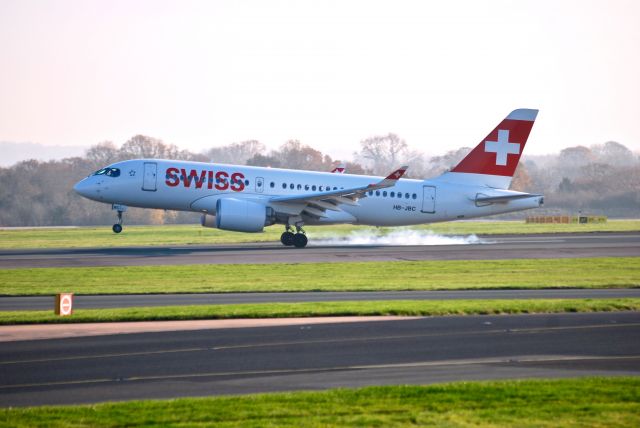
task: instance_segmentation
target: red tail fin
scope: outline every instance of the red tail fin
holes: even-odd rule
[[[509,177],[513,176],[537,115],[538,110],[528,109],[519,109],[512,112],[478,145],[450,172],[457,173],[467,173]]]

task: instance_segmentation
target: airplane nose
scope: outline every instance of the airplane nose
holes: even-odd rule
[[[94,186],[92,184],[88,183],[88,179],[83,179],[74,185],[73,189],[74,191],[82,196],[86,197],[90,197],[91,191]]]

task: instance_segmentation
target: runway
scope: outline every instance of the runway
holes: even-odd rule
[[[422,384],[459,380],[600,375],[640,375],[640,322],[640,312],[623,313],[442,317],[355,323],[149,333],[67,339],[12,342],[0,347],[0,406],[85,403],[138,399],[316,389],[394,384]]]
[[[213,293],[191,294],[153,294],[131,295],[79,295],[74,297],[74,309],[103,309],[133,307],[147,307],[263,303],[327,302],[342,301],[418,300],[505,299],[592,299],[615,298],[640,298],[640,288],[635,289],[552,289],[530,290],[467,290],[445,291],[402,291],[380,292],[300,292],[258,293]],[[25,296],[16,297],[2,296],[0,300],[0,311],[33,310],[52,310],[54,303],[54,296]]]
[[[396,246],[350,245],[310,246],[304,249],[290,248],[274,243],[197,246],[183,246],[65,249],[0,250],[0,269],[39,267],[127,266],[160,265],[277,263],[382,261],[457,260],[589,257],[630,257],[640,256],[640,232],[624,233],[603,233],[487,236],[481,237],[481,243],[457,245],[418,245]]]

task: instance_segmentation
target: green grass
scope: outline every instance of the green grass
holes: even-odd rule
[[[62,291],[80,294],[196,293],[213,292],[344,291],[425,290],[536,288],[619,288],[640,286],[640,257],[622,258],[531,259],[513,260],[361,262],[333,263],[270,264],[138,266],[123,267],[49,268],[8,269],[0,270],[0,295],[52,295]]]
[[[207,398],[123,402],[93,405],[0,409],[0,424],[9,427],[45,427],[190,426],[243,427],[387,427],[414,426],[465,427],[635,427],[640,426],[640,378],[611,377],[553,380],[535,380],[480,382],[464,382],[427,386],[393,386],[356,389],[339,389],[320,392],[302,392]]]
[[[116,309],[93,309],[77,310],[71,317],[61,317],[53,315],[53,309],[49,311],[0,311],[0,325],[21,324],[105,322],[218,319],[277,318],[328,316],[382,316],[386,315],[417,316],[510,314],[584,312],[640,311],[640,299],[632,298],[619,299],[518,299],[418,301],[355,301],[333,302],[211,305],[152,307],[140,307]]]
[[[264,233],[253,234],[232,232],[203,228],[198,225],[165,225],[161,226],[125,226],[124,232],[117,235],[111,232],[110,226],[73,228],[67,229],[44,228],[24,229],[0,229],[0,248],[53,248],[76,247],[102,247],[213,244],[253,242],[278,242],[283,226],[274,226],[266,228]],[[459,235],[479,234],[589,232],[609,232],[640,231],[640,220],[611,220],[604,224],[526,224],[522,221],[472,221],[440,223],[413,227],[418,230],[430,230],[436,233]],[[341,236],[357,231],[369,231],[376,234],[384,234],[397,229],[389,228],[375,228],[347,225],[317,227],[310,226],[305,229],[311,239]]]

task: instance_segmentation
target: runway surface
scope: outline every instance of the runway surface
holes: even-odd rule
[[[625,233],[602,233],[490,236],[481,237],[482,243],[454,245],[428,245],[386,246],[358,245],[310,246],[304,249],[285,247],[275,243],[169,247],[142,247],[67,249],[0,250],[0,269],[35,267],[127,266],[154,265],[218,264],[330,262],[409,260],[468,260],[497,259],[640,256],[640,232]]]
[[[531,290],[468,290],[446,291],[403,291],[381,292],[300,292],[278,293],[229,293],[116,295],[74,296],[74,309],[83,309],[170,306],[259,303],[327,302],[338,301],[418,300],[503,299],[584,299],[613,298],[640,298],[640,288],[636,289],[553,289]],[[54,306],[54,296],[8,297],[0,297],[0,311],[33,310],[51,310]]]
[[[356,323],[150,333],[66,339],[12,342],[0,347],[0,406],[85,403],[116,400],[318,389],[393,384],[421,384],[460,380],[543,377],[567,377],[589,375],[640,375],[640,312],[621,313],[444,317]]]

